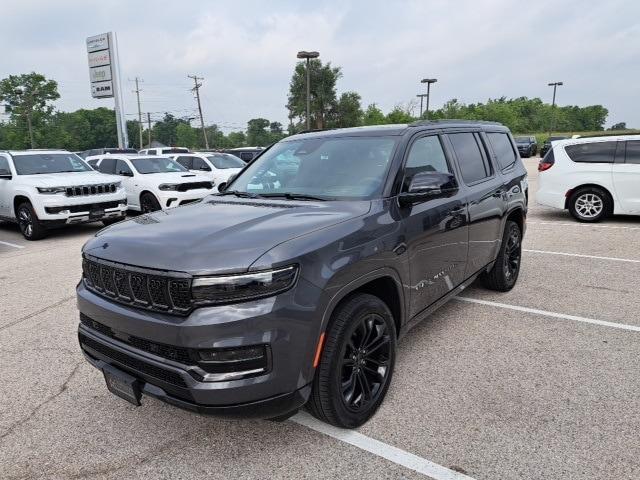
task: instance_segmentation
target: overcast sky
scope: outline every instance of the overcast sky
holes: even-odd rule
[[[396,104],[409,102],[421,91],[420,78],[437,77],[430,102],[437,107],[452,97],[468,103],[499,97],[528,96],[551,101],[550,81],[565,81],[558,93],[558,104],[602,104],[610,110],[607,125],[622,121],[640,129],[640,0],[580,1],[510,1],[506,0],[444,1],[266,1],[186,0],[166,2],[107,0],[97,2],[54,0],[2,0],[0,38],[0,76],[36,71],[58,81],[61,98],[55,104],[62,111],[113,105],[113,99],[95,100],[90,97],[85,37],[113,30],[118,36],[127,118],[135,119],[137,111],[131,78],[140,77],[142,109],[159,119],[166,110],[178,116],[194,116],[196,107],[187,73],[204,77],[202,96],[205,122],[220,124],[226,131],[245,128],[247,119],[261,117],[287,124],[286,96],[298,49],[319,50],[322,60],[342,67],[343,75],[338,84],[338,93],[353,89],[362,95],[363,106],[374,102],[386,112]]]

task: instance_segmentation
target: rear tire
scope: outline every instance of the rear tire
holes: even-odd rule
[[[45,227],[39,220],[35,211],[30,203],[24,202],[17,207],[16,214],[16,218],[21,231],[25,239],[32,241],[41,239],[45,237],[47,232]]]
[[[610,196],[602,189],[595,187],[587,187],[578,190],[571,195],[568,204],[569,210],[572,216],[580,222],[591,223],[599,222],[611,214],[613,208]]]
[[[518,224],[514,221],[508,220],[505,225],[505,229],[499,253],[491,270],[482,276],[482,280],[486,288],[497,291],[504,292],[510,291],[515,285],[519,275],[521,260],[521,251],[522,233]]]
[[[395,322],[387,305],[377,297],[369,294],[355,294],[342,303],[332,315],[330,325],[326,333],[324,346],[314,379],[312,391],[307,407],[311,414],[323,421],[342,428],[355,428],[365,423],[376,411],[384,399],[391,381],[395,360],[396,338]]]
[[[142,213],[148,213],[156,211],[161,210],[160,204],[154,195],[148,192],[146,192],[141,195],[140,200],[141,209]]]

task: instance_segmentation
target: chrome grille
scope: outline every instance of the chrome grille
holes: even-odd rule
[[[95,260],[91,258],[83,258],[83,276],[86,287],[95,293],[121,303],[145,309],[183,315],[188,314],[192,307],[191,296],[191,278],[179,278],[180,274],[168,275],[160,274],[135,267]]]
[[[71,197],[84,196],[116,192],[117,188],[115,183],[109,183],[107,184],[88,185],[82,186],[66,187],[65,192],[66,196]]]

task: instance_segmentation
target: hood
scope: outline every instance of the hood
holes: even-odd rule
[[[176,184],[185,183],[211,181],[211,179],[204,175],[191,172],[167,172],[164,173],[140,174],[137,178],[145,179],[157,184],[166,183],[172,183]]]
[[[96,171],[89,171],[85,172],[67,172],[46,174],[28,175],[20,175],[19,178],[27,180],[30,185],[41,187],[64,187],[102,184],[119,182],[123,179],[119,176],[103,174]]]
[[[263,254],[279,244],[308,233],[334,225],[366,214],[370,208],[370,201],[337,201],[317,202],[262,199],[240,199],[227,197],[209,196],[199,203],[139,216],[102,230],[84,246],[83,252],[107,260],[142,267],[191,273],[195,275],[222,272],[244,271]]]

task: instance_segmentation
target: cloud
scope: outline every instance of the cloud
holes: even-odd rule
[[[364,103],[376,103],[386,110],[401,102],[409,102],[422,89],[419,80],[428,75],[439,79],[432,92],[432,105],[438,106],[453,97],[469,103],[502,96],[551,97],[547,82],[559,80],[566,82],[558,94],[559,104],[603,104],[610,110],[609,123],[621,121],[640,127],[640,115],[631,98],[637,98],[640,51],[639,3],[630,1],[586,2],[576,0],[527,2],[507,0],[467,1],[384,1],[336,0],[311,4],[307,2],[215,1],[148,2],[104,1],[97,4],[77,1],[3,1],[3,27],[0,31],[0,76],[35,70],[59,81],[62,97],[56,105],[63,110],[111,105],[110,101],[90,99],[84,40],[87,36],[111,30],[118,32],[127,113],[136,118],[135,101],[128,78],[144,77],[141,97],[144,111],[192,116],[196,107],[187,73],[205,77],[202,93],[205,118],[223,125],[226,130],[243,128],[248,119],[260,116],[287,123],[286,96],[298,49],[320,50],[322,60],[341,66],[344,74],[338,85],[339,91],[354,90],[362,95]]]

